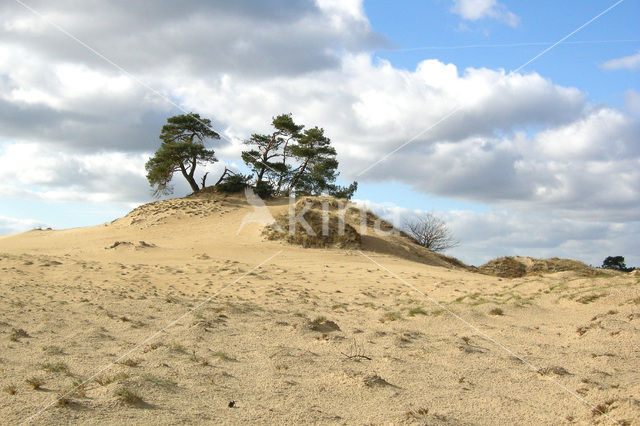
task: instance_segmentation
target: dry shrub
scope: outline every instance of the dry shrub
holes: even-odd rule
[[[494,259],[479,267],[478,271],[484,274],[507,278],[517,278],[532,274],[552,273],[559,272],[572,271],[584,276],[596,276],[602,274],[602,271],[575,260],[558,258],[540,259],[528,257],[514,257],[508,256]]]
[[[479,267],[479,271],[484,274],[496,276],[504,278],[518,278],[526,275],[527,271],[526,266],[522,263],[509,256],[510,257],[503,257],[492,260]]]
[[[268,240],[283,240],[289,243],[305,247],[326,248],[330,247],[343,248],[361,248],[361,237],[354,227],[350,225],[338,215],[329,210],[324,215],[322,210],[310,209],[303,211],[307,205],[306,198],[295,204],[294,216],[301,214],[301,218],[307,223],[312,232],[308,232],[304,225],[294,220],[293,229],[290,229],[290,212],[277,216],[276,223],[265,227],[263,233]]]

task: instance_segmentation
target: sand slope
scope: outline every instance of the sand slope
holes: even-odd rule
[[[105,225],[60,231],[34,231],[0,238],[0,314],[0,418],[7,423],[20,423],[99,370],[97,377],[33,419],[36,424],[202,424],[280,423],[393,424],[582,424],[623,422],[640,425],[640,277],[628,274],[586,276],[572,271],[537,274],[511,279],[476,274],[452,265],[422,261],[396,237],[363,239],[362,252],[391,271],[384,270],[356,250],[303,248],[263,238],[261,224],[247,224],[236,234],[244,216],[253,210],[237,196],[171,200],[143,206],[124,218]],[[275,216],[287,210],[286,202],[276,201],[269,207]],[[471,325],[501,344],[502,348],[479,334]],[[114,366],[109,364],[132,349],[136,349]],[[410,285],[441,303],[437,306]],[[196,307],[197,311],[164,328]],[[251,269],[277,253],[259,269]],[[160,329],[158,336],[140,344]],[[597,407],[597,412],[575,396]],[[527,362],[543,370],[536,373]]]

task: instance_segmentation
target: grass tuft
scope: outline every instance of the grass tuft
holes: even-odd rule
[[[144,403],[144,401],[140,395],[130,388],[122,387],[114,392],[114,396],[118,398],[122,402],[131,405],[138,405]]]
[[[418,315],[422,315],[427,316],[428,314],[427,310],[426,312],[422,307],[417,307],[410,310],[409,309],[408,315],[411,317]]]
[[[42,378],[34,376],[28,379],[26,379],[26,383],[30,385],[33,390],[40,390],[44,384],[45,382]]]
[[[389,321],[394,321],[398,320],[402,318],[402,316],[400,312],[388,312],[381,317],[379,321],[383,323]]]
[[[49,372],[56,373],[64,373],[68,375],[70,375],[70,371],[68,366],[64,363],[60,362],[55,362],[57,363],[45,363],[40,365],[41,369]]]

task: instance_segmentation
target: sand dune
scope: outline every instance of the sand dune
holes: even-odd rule
[[[238,196],[220,197],[212,195],[156,202],[138,208],[124,218],[99,226],[58,231],[33,231],[0,238],[0,283],[4,295],[0,301],[1,380],[0,415],[4,423],[18,423],[28,419],[40,424],[306,423],[367,424],[596,424],[640,422],[640,277],[630,274],[586,274],[582,271],[537,269],[512,279],[484,275],[412,245],[401,236],[364,236],[358,248],[305,248],[263,236],[264,225],[249,223],[236,233],[250,207]],[[286,199],[268,205],[275,218],[288,210]]]

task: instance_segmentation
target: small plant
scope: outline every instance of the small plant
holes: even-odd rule
[[[130,377],[127,373],[122,372],[110,377],[99,377],[93,380],[97,383],[102,386],[105,386],[114,382],[118,382],[126,380]]]
[[[226,353],[221,351],[217,351],[212,354],[212,356],[213,356],[224,361],[236,362],[237,360]]]
[[[60,396],[57,401],[56,404],[56,406],[61,407],[68,407],[72,402],[71,398],[70,398],[67,396]]]
[[[356,340],[353,340],[348,353],[341,353],[348,359],[358,361],[366,359],[367,360],[372,360],[372,357],[367,356],[363,345],[358,343]]]
[[[596,300],[601,297],[606,296],[606,294],[592,294],[590,295],[586,295],[576,299],[576,301],[583,304],[587,304],[592,302]]]
[[[176,352],[183,353],[187,353],[187,351],[185,347],[182,344],[178,343],[172,343],[169,347],[171,350]]]
[[[138,367],[140,362],[140,361],[133,359],[128,358],[119,362],[119,364],[124,365],[130,367]]]
[[[500,308],[494,308],[488,313],[491,315],[497,316],[501,316],[504,315],[504,311]]]
[[[10,395],[15,395],[17,392],[17,386],[13,384],[9,384],[11,385],[8,385],[3,388],[4,392],[8,393]]]
[[[400,312],[389,312],[385,314],[380,318],[380,322],[384,323],[385,322],[390,321],[394,321],[398,320],[402,318],[402,316]]]
[[[174,387],[178,384],[175,381],[168,379],[161,378],[150,374],[145,374],[143,377],[144,380],[150,383],[167,388]]]
[[[338,331],[342,331],[336,322],[329,320],[324,317],[319,317],[309,323],[308,325],[311,330],[323,333],[329,333]]]
[[[70,374],[69,368],[66,364],[61,362],[56,362],[58,363],[46,363],[41,365],[41,369],[45,370],[46,371],[54,373],[58,373],[62,372],[68,375]]]
[[[28,379],[26,379],[26,383],[30,385],[33,390],[40,390],[44,384],[45,383],[43,379],[35,376]]]
[[[136,405],[141,404],[144,402],[141,396],[133,390],[129,388],[123,387],[114,392],[114,396],[118,398],[120,401],[130,405]]]
[[[417,307],[410,310],[409,309],[408,315],[411,317],[418,315],[422,315],[426,316],[429,314],[421,307]]]
[[[409,411],[406,413],[406,417],[409,418],[422,418],[428,415],[430,409],[426,408],[421,408],[414,411]]]
[[[190,360],[196,363],[198,363],[202,361],[202,359],[196,354],[195,349],[189,357]]]
[[[52,346],[45,346],[41,349],[48,355],[64,355],[64,353],[63,349],[57,346],[50,345]]]
[[[28,333],[25,331],[26,330],[13,328],[10,336],[10,340],[13,342],[18,342],[20,338],[26,338],[30,337]]]

